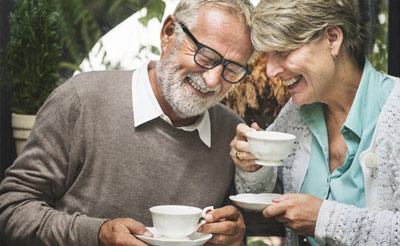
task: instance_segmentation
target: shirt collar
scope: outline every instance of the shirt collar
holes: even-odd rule
[[[142,66],[135,70],[132,76],[132,98],[134,121],[134,126],[137,127],[156,118],[160,117],[162,119],[172,125],[170,118],[164,114],[155,96],[150,83],[148,72],[148,66],[151,61],[146,61]],[[188,131],[193,131],[197,130],[200,138],[204,144],[211,148],[211,125],[208,110],[199,117],[194,124],[187,126],[176,128]]]
[[[391,90],[386,89],[387,86],[391,86],[390,81],[386,84],[387,80],[384,75],[376,71],[368,60],[366,58],[361,80],[352,105],[346,120],[344,126],[354,132],[357,136],[361,138],[364,129],[374,126],[382,108],[385,103],[387,98],[389,95]]]
[[[345,122],[341,130],[342,133],[345,128],[349,129],[360,138],[361,138],[364,129],[375,126],[376,121],[385,102],[391,91],[387,87],[391,88],[393,82],[386,76],[376,71],[366,58],[361,80],[350,110]],[[302,105],[300,107],[300,116],[306,123],[309,127],[318,123],[318,120],[324,119],[323,112],[323,107],[321,103],[312,103],[314,104]]]

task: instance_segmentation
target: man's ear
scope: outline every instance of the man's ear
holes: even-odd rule
[[[167,50],[170,45],[175,43],[175,26],[177,22],[174,16],[173,15],[169,15],[164,21],[161,31],[160,36],[161,51],[164,52]]]
[[[335,58],[337,58],[340,52],[343,42],[343,32],[341,28],[337,26],[329,26],[325,28],[325,34],[329,42],[329,46],[331,51],[332,56]]]

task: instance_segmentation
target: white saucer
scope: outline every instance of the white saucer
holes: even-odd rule
[[[145,242],[152,245],[157,246],[198,246],[202,245],[208,241],[212,236],[212,234],[206,234],[194,232],[193,234],[189,235],[188,239],[171,239],[163,237],[154,227],[147,227],[148,230],[154,234],[154,238],[147,237],[138,235],[135,235],[136,237]]]
[[[267,206],[271,204],[273,204],[272,199],[280,196],[283,194],[271,193],[261,193],[257,194],[251,193],[243,193],[241,194],[235,195],[231,195],[229,198],[233,201],[239,206],[243,208],[255,211],[261,211]]]

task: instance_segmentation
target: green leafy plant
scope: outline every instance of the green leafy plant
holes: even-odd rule
[[[144,8],[148,9],[147,14],[139,20],[143,25],[147,25],[148,21],[154,17],[161,21],[166,3],[162,0],[118,0],[114,1],[98,0],[15,0],[15,10],[10,16],[10,40],[5,53],[5,65],[7,77],[3,83],[13,91],[12,105],[12,111],[24,114],[35,114],[48,96],[55,87],[70,77],[75,70],[79,70],[79,66],[83,59],[87,57],[90,51],[97,41],[108,31],[134,13]],[[157,48],[151,47],[152,52],[157,53]]]
[[[91,10],[84,4],[82,0],[71,0],[65,1],[61,0],[57,0],[57,9],[60,14],[59,23],[59,30],[60,36],[63,46],[63,54],[61,66],[65,74],[63,77],[68,78],[74,70],[79,70],[79,65],[83,59],[87,56],[89,52],[98,39],[102,36],[101,28]]]
[[[379,71],[386,73],[387,71],[388,49],[387,41],[388,27],[388,0],[359,0],[359,5],[361,13],[362,21],[366,26],[368,31],[367,35],[367,40],[365,49],[367,57],[374,67]]]
[[[5,58],[8,74],[8,78],[5,82],[8,87],[12,90],[12,112],[23,114],[35,114],[44,101],[56,86],[59,79],[58,68],[62,51],[59,41],[60,37],[57,31],[59,14],[57,13],[54,0],[16,0],[15,10],[10,16],[10,40],[6,50]]]
[[[387,43],[388,39],[388,18],[389,20],[388,11],[388,1],[381,1],[380,5],[380,11],[376,18],[377,20],[374,27],[376,31],[375,34],[375,43],[371,52],[368,57],[376,69],[379,71],[386,73],[387,71],[388,51],[387,53],[388,47]]]
[[[111,22],[115,22],[119,23],[121,16],[131,15],[133,10],[135,12],[143,8],[147,8],[147,15],[139,19],[139,20],[145,27],[152,18],[157,18],[160,22],[162,19],[164,10],[166,6],[165,2],[162,0],[115,0],[109,10],[107,15]],[[127,13],[127,11],[130,12],[131,13]]]

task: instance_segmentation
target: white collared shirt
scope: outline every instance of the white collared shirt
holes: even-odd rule
[[[170,118],[163,112],[155,96],[153,91],[149,80],[148,69],[149,60],[136,70],[134,72],[132,76],[132,101],[133,105],[134,125],[136,127],[147,122],[159,117],[165,121],[172,125]],[[198,118],[194,124],[188,126],[178,127],[176,128],[188,131],[193,131],[197,130],[199,134],[200,139],[211,149],[211,128],[209,115],[208,110]]]

